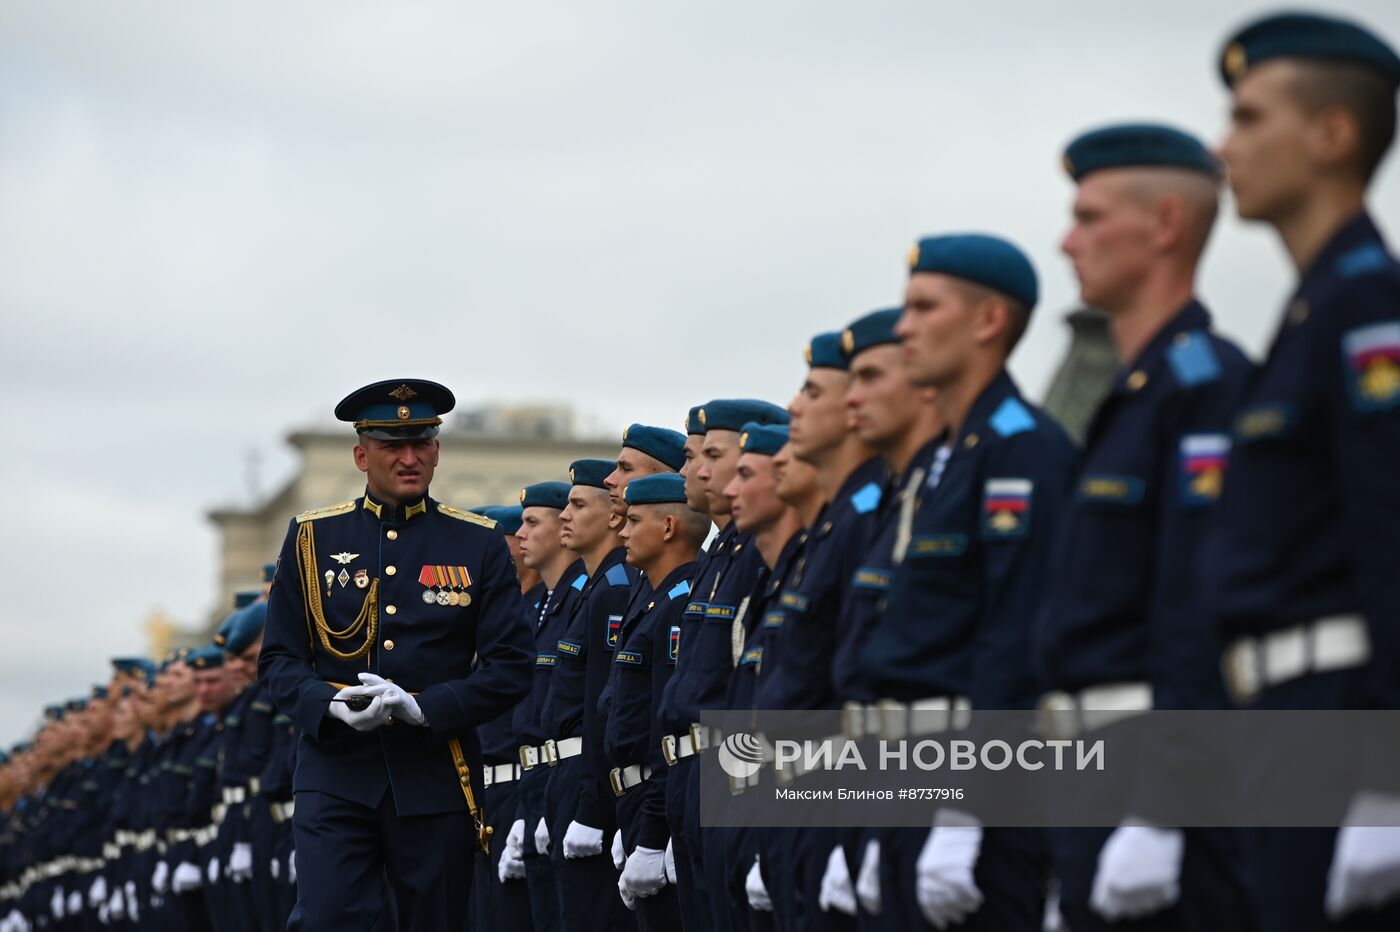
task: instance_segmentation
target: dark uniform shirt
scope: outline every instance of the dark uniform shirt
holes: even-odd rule
[[[552,736],[550,724],[545,718],[545,703],[558,659],[558,642],[587,582],[587,575],[582,560],[575,560],[564,572],[554,587],[541,602],[533,626],[535,650],[534,665],[529,694],[516,707],[511,724],[521,745],[539,746]]]
[[[656,710],[664,734],[681,734],[687,731],[692,723],[698,721],[698,697],[700,684],[691,680],[701,677],[702,655],[700,646],[708,599],[715,591],[731,559],[731,550],[744,540],[731,521],[717,535],[699,561],[692,584],[690,597],[680,621],[677,665]]]

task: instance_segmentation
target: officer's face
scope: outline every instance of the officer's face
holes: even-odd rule
[[[704,484],[699,478],[698,473],[704,442],[704,434],[688,434],[684,447],[685,461],[679,473],[685,479],[685,491],[688,508],[708,514],[708,506],[704,490]]]
[[[562,552],[560,510],[541,506],[532,506],[525,509],[522,516],[522,525],[516,536],[520,542],[520,556],[525,566],[532,569],[548,567]]]
[[[729,510],[736,526],[741,532],[750,533],[768,527],[781,516],[787,506],[778,498],[772,456],[753,453],[742,453],[738,458],[733,477],[723,491],[729,503]]]
[[[628,507],[625,500],[626,486],[631,479],[669,471],[665,465],[655,458],[629,447],[624,447],[617,458],[615,469],[605,478],[604,483],[608,491],[609,502],[614,513],[620,517],[625,515]]]
[[[640,567],[648,565],[664,554],[668,524],[663,510],[653,505],[635,505],[630,506],[619,534],[626,550],[626,559],[629,564]]]
[[[787,407],[791,417],[789,425],[790,446],[795,457],[809,462],[819,458],[823,452],[833,449],[843,443],[851,428],[851,409],[847,407],[845,397],[850,379],[845,371],[825,367],[810,369],[802,387]]]
[[[1247,219],[1272,220],[1285,217],[1298,208],[1319,172],[1318,152],[1325,140],[1320,138],[1325,122],[1307,115],[1294,96],[1293,83],[1300,78],[1296,64],[1286,60],[1270,60],[1252,68],[1235,83],[1230,128],[1219,152],[1228,169],[1228,178],[1240,216]]]
[[[739,457],[738,432],[730,430],[709,430],[704,437],[701,459],[696,474],[703,486],[706,504],[705,511],[711,515],[724,516],[729,514],[729,501],[725,495],[725,490],[735,473],[735,467]]]
[[[777,496],[786,503],[796,506],[809,500],[818,493],[819,480],[816,468],[810,464],[796,457],[794,446],[790,440],[772,459],[776,491]]]
[[[370,490],[377,498],[396,503],[411,503],[419,500],[427,493],[439,456],[439,443],[438,439],[388,440],[362,437],[354,449],[355,462],[358,468],[367,474],[367,483]]]
[[[955,382],[986,335],[984,331],[990,320],[976,301],[971,300],[968,289],[955,278],[937,273],[918,273],[911,276],[907,285],[904,311],[897,322],[895,331],[902,341],[902,356],[909,380],[916,386],[940,386]]]
[[[1150,201],[1134,189],[1131,170],[1112,169],[1091,173],[1079,184],[1073,207],[1073,223],[1061,244],[1062,251],[1071,259],[1084,303],[1111,313],[1122,307],[1136,295],[1154,260],[1154,234],[1158,228]]]
[[[852,359],[850,383],[845,398],[852,415],[853,430],[861,440],[877,450],[884,450],[896,444],[912,427],[921,409],[922,403],[902,361],[903,351],[899,345],[886,344],[866,349]]]
[[[194,675],[194,685],[201,711],[208,712],[221,711],[232,697],[231,678],[223,666],[210,669],[196,671]]]
[[[613,514],[610,504],[610,495],[595,487],[574,485],[571,490],[567,507],[560,513],[561,527],[561,540],[565,548],[583,555],[608,542],[611,531],[609,522]]]

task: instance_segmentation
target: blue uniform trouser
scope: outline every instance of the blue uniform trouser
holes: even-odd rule
[[[389,791],[376,807],[367,807],[323,793],[305,791],[297,792],[294,819],[298,898],[287,928],[309,932],[367,932],[381,927],[394,928],[392,917],[397,912],[397,928],[403,932],[464,929],[467,921],[475,832],[464,804],[461,811],[418,816],[399,816]]]
[[[1060,913],[1075,932],[1117,929],[1142,930],[1146,932],[1245,932],[1253,928],[1241,870],[1242,849],[1240,831],[1229,829],[1186,829],[1180,883],[1180,898],[1175,906],[1130,922],[1111,923],[1092,910],[1089,903],[1100,852],[1112,829],[1105,828],[1048,829],[1054,872],[1059,881]]]
[[[502,883],[499,879],[499,866],[510,828],[517,816],[520,785],[517,781],[494,784],[485,790],[483,802],[487,821],[493,830],[489,857],[477,856],[473,886],[473,901],[474,929],[495,932],[531,932],[533,925],[528,887],[526,879],[513,879]]]
[[[622,932],[636,927],[631,913],[623,903],[617,889],[619,875],[612,862],[610,851],[611,836],[605,835],[601,853],[589,857],[570,859],[564,857],[564,837],[573,818],[581,792],[582,756],[573,756],[549,769],[549,781],[546,797],[546,815],[551,837],[550,858],[563,906],[562,923],[565,932]]]
[[[1036,829],[984,829],[982,843],[974,870],[974,880],[984,897],[983,904],[958,927],[959,932],[1041,932],[1049,867],[1043,831]],[[882,910],[878,918],[879,928],[902,931],[929,928],[916,899],[916,861],[929,835],[930,828],[889,830],[882,838],[880,863]]]
[[[674,932],[683,926],[679,893],[675,885],[667,883],[656,895],[637,899],[634,915],[639,932]],[[640,826],[637,816],[642,800],[641,787],[635,787],[617,799],[616,808],[625,853],[630,855],[637,845]]]
[[[698,756],[690,756],[680,760],[668,770],[666,782],[666,817],[671,832],[672,852],[675,863],[682,921],[685,932],[711,932],[714,927],[710,912],[709,893],[704,870],[704,854],[698,822],[698,784],[693,784],[693,778],[699,778]],[[693,798],[696,802],[694,811],[688,803]]]
[[[795,830],[788,855],[792,861],[786,881],[795,911],[794,919],[789,922],[779,915],[775,904],[775,919],[780,930],[800,930],[804,932],[853,932],[857,925],[855,918],[837,910],[822,911],[819,904],[821,885],[832,852],[838,844],[838,835],[835,829],[814,827]]]
[[[534,840],[534,833],[539,821],[545,815],[545,797],[549,776],[549,768],[542,764],[523,772],[520,782],[519,812],[524,821],[524,835],[522,849],[534,926],[537,932],[559,932],[561,925],[558,889],[549,857],[536,851]],[[562,843],[561,839],[551,838],[551,848]]]

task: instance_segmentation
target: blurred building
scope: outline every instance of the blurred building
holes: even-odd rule
[[[566,407],[495,405],[460,411],[449,419],[440,435],[442,455],[430,489],[434,498],[462,509],[484,504],[514,503],[523,485],[551,479],[565,480],[569,462],[582,458],[615,459],[620,447],[620,439],[575,437],[574,413]],[[260,586],[262,567],[276,558],[292,516],[304,510],[351,500],[364,493],[364,477],[352,462],[353,435],[342,429],[301,431],[287,438],[301,459],[297,472],[278,493],[251,506],[215,509],[208,514],[220,533],[219,595],[213,613],[220,621],[230,609],[234,592]]]

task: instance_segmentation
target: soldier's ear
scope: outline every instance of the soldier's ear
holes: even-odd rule
[[[355,464],[360,472],[367,472],[367,463],[368,465],[367,452],[362,441],[358,441],[353,449],[353,455]]]
[[[680,524],[678,519],[675,515],[667,514],[663,520],[663,542],[671,542],[680,532]]]

